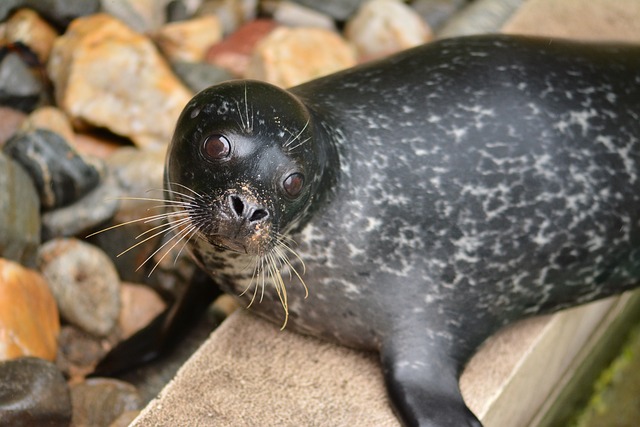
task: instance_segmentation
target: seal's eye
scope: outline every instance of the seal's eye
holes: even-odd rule
[[[213,134],[205,137],[202,147],[202,152],[205,157],[210,160],[221,160],[226,158],[229,156],[231,149],[230,143],[226,137],[222,135],[217,134]]]
[[[291,197],[295,197],[299,195],[302,189],[304,182],[304,177],[301,173],[297,172],[289,175],[286,178],[283,182],[283,187],[287,194]]]

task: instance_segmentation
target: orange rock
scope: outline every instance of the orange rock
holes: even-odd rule
[[[246,77],[266,81],[284,88],[296,85],[352,66],[356,64],[356,59],[354,51],[348,43],[338,34],[332,31],[318,28],[294,28],[280,27],[273,31],[257,45],[246,73]]]
[[[205,15],[205,16],[183,21],[173,22],[162,27],[152,36],[164,54],[172,61],[200,62],[203,61],[207,52],[210,47],[219,42],[222,38],[222,28],[218,18],[214,15]]]
[[[86,125],[107,128],[112,132],[129,138],[140,147],[163,147],[170,141],[178,116],[192,95],[174,74],[149,38],[130,29],[121,22],[106,14],[94,14],[74,20],[64,35],[56,40],[48,65],[49,74],[54,84],[57,103],[67,114],[76,126]]]
[[[37,13],[30,9],[20,9],[12,15],[6,23],[5,35],[7,40],[13,42],[19,41],[27,45],[37,54],[38,58],[42,64],[46,64],[48,59],[55,39],[58,35],[57,31],[37,14]]]
[[[68,144],[73,144],[75,139],[74,131],[67,117],[63,111],[55,107],[49,106],[44,106],[38,108],[29,114],[26,120],[22,123],[21,128],[22,131],[28,131],[38,129],[47,129],[52,131],[63,137]]]
[[[19,264],[0,258],[0,360],[6,360],[26,356],[33,356],[52,361],[55,359],[57,348],[57,339],[60,329],[59,316],[55,301],[44,278],[36,272],[25,268]]]

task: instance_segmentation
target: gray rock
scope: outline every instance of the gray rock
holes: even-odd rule
[[[170,0],[165,0],[147,1],[143,2],[132,0],[101,0],[100,2],[103,11],[115,17],[126,24],[130,28],[138,32],[142,33],[154,30],[160,27],[166,22],[166,8]]]
[[[98,225],[103,224],[115,215],[120,204],[121,191],[112,176],[108,175],[97,187],[85,196],[68,206],[43,213],[42,218],[42,237],[44,241],[57,237],[85,236]]]
[[[229,71],[207,63],[175,62],[171,64],[173,70],[188,87],[195,92],[197,92],[214,84],[217,84],[235,78]]]
[[[36,129],[22,133],[18,133],[8,140],[3,148],[4,152],[23,166],[29,174],[36,185],[40,198],[42,208],[46,210],[67,205],[81,198],[98,185],[100,178],[100,172],[96,166],[86,161],[58,134],[44,129]]]
[[[61,372],[50,362],[41,359],[30,357],[26,357],[8,361],[0,362],[0,426],[23,427],[37,426],[56,427],[67,427],[71,420],[72,412],[70,394],[67,384]]]
[[[107,427],[119,417],[123,412],[141,409],[142,402],[139,394],[134,386],[123,381],[103,378],[94,378],[81,383],[71,386],[71,393],[73,405],[73,425],[82,426]]]
[[[243,24],[255,19],[257,15],[258,5],[258,0],[204,0],[203,5],[198,9],[197,15],[214,14],[218,17],[223,27],[223,33],[228,35],[236,30]]]
[[[422,17],[432,30],[436,31],[444,24],[458,11],[467,4],[467,0],[417,0],[411,3],[411,7]]]
[[[315,0],[294,0],[294,2],[319,11],[332,17],[338,21],[344,21],[354,14],[361,4],[365,3],[367,0],[327,0],[322,2]]]
[[[33,183],[26,172],[16,163],[0,152],[0,257],[16,261],[28,266],[34,266],[38,246],[40,242],[40,208],[38,195]]]
[[[12,12],[19,8],[23,6],[26,0],[2,0],[0,3],[0,22],[5,21]]]
[[[91,373],[99,361],[106,354],[108,347],[104,345],[104,339],[97,338],[71,325],[65,325],[61,328],[58,340],[59,348],[56,360],[57,367],[67,376],[71,378],[82,377],[86,376]]]
[[[100,0],[23,0],[24,6],[35,10],[41,15],[58,27],[64,28],[75,18],[96,13],[100,10]]]
[[[43,85],[32,73],[29,68],[23,61],[18,54],[11,52],[4,57],[0,63],[0,105],[5,105],[25,112],[29,112],[37,106],[43,91]]]
[[[464,7],[436,32],[436,38],[444,38],[487,33],[497,33],[504,23],[518,10],[525,0],[477,0]]]
[[[94,246],[75,239],[54,239],[41,246],[39,253],[39,269],[48,281],[62,317],[70,323],[75,325],[87,332],[97,336],[106,336],[115,326],[119,315],[120,303],[119,277],[113,264],[104,252]]]

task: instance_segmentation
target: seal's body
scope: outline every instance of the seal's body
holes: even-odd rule
[[[229,82],[200,92],[183,111],[167,155],[166,186],[187,221],[181,230],[197,262],[231,294],[243,297],[255,311],[279,323],[289,312],[288,327],[355,347],[380,351],[391,401],[406,425],[480,425],[462,401],[456,381],[465,363],[488,336],[511,321],[608,296],[634,287],[640,276],[640,47],[580,44],[561,41],[502,36],[485,36],[443,40],[284,91],[263,83],[248,81]]]

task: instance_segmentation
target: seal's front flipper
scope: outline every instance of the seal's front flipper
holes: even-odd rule
[[[175,347],[212,303],[222,293],[217,285],[202,271],[196,270],[189,283],[174,304],[155,318],[151,323],[126,340],[120,343],[109,352],[98,364],[91,376],[112,376],[124,372],[162,356]]]
[[[392,341],[383,345],[381,356],[385,381],[392,406],[404,426],[429,427],[482,427],[480,422],[465,404],[459,389],[458,379],[460,368],[459,364],[429,343],[412,339],[400,340],[395,337]]]

